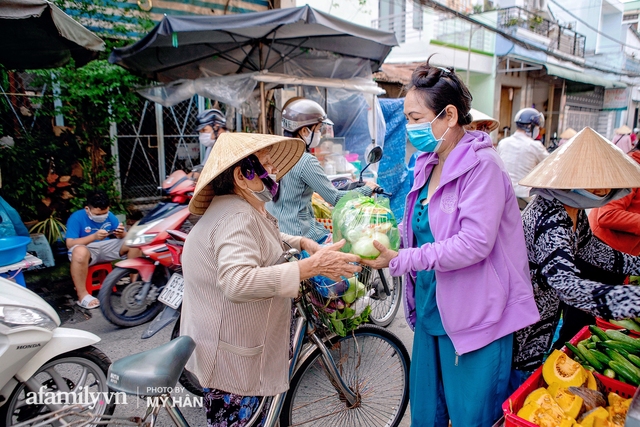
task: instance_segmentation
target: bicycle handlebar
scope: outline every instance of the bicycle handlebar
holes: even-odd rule
[[[363,181],[356,181],[352,182],[349,182],[348,184],[340,186],[339,190],[347,191],[362,187],[366,185],[367,184]],[[388,197],[392,197],[392,193],[386,193],[382,187],[379,186],[372,190],[372,193],[384,195]]]

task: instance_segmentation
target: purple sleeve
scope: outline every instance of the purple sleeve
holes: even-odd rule
[[[444,240],[426,244],[418,248],[401,249],[397,258],[390,263],[390,270],[394,276],[412,271],[432,270],[449,271],[460,269],[477,263],[488,257],[495,244],[506,200],[506,194],[504,187],[503,172],[497,163],[491,159],[483,158],[477,166],[465,176],[459,179],[466,180],[462,185],[462,189],[458,196],[458,213],[459,231]]]

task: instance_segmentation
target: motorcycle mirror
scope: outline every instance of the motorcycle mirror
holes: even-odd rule
[[[367,157],[367,162],[370,164],[376,163],[380,161],[382,157],[383,153],[382,147],[378,146],[374,146],[376,147],[372,148]]]
[[[359,178],[359,182],[363,182],[362,175],[363,177],[363,172],[372,164],[379,162],[381,160],[383,152],[382,148],[379,146],[374,146],[370,151],[367,156],[367,164],[360,172]]]

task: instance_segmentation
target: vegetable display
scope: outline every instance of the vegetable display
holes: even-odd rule
[[[565,344],[573,353],[575,358],[584,368],[596,371],[608,377],[636,386],[640,385],[640,339],[633,338],[621,330],[604,330],[592,324],[589,328],[592,335],[588,338],[581,341],[574,346],[570,343]]]
[[[388,199],[384,198],[377,200],[371,197],[364,196],[356,192],[350,192],[337,203],[332,213],[333,233],[333,240],[337,242],[343,238],[347,241],[341,250],[352,253],[366,259],[375,259],[380,253],[372,243],[376,240],[389,249],[398,250],[400,240],[396,220],[390,208]]]
[[[522,407],[517,413],[517,416],[541,427],[624,427],[626,416],[632,399],[624,398],[613,392],[609,392],[606,398],[599,390],[598,382],[591,372],[566,354],[555,349],[545,362],[542,371],[547,387],[541,387],[534,390],[527,396]]]
[[[616,320],[613,319],[609,320],[609,323],[622,328],[639,333],[640,333],[640,318]]]

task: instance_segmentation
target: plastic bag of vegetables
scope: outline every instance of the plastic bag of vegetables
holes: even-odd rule
[[[380,254],[373,244],[374,239],[390,249],[398,251],[400,240],[396,220],[389,206],[389,200],[385,198],[376,200],[372,197],[368,197],[356,192],[352,191],[339,200],[332,212],[333,232],[334,243],[344,238],[346,242],[341,251],[355,254],[365,259],[375,259]]]

